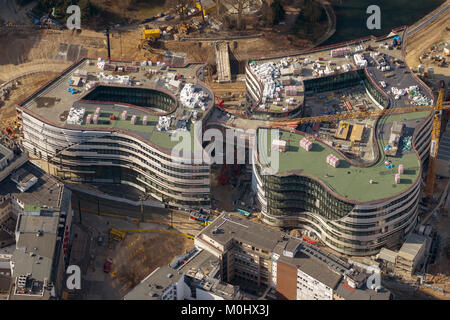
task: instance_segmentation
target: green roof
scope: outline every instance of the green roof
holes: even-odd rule
[[[386,116],[383,121],[385,123],[390,123],[398,121],[404,121],[422,119],[430,115],[430,111],[422,111],[420,112],[414,112],[401,114]]]
[[[25,205],[24,208],[24,212],[40,212],[40,206],[32,205]]]
[[[313,144],[312,149],[308,152],[299,146],[299,141],[306,136],[299,133],[293,133],[280,130],[281,134],[280,140],[287,140],[287,148],[286,152],[279,152],[279,158],[280,166],[278,174],[295,173],[314,176],[321,181],[336,193],[350,200],[361,202],[367,202],[392,196],[405,190],[411,186],[416,180],[420,171],[420,163],[416,154],[412,153],[406,154],[396,158],[392,157],[389,158],[394,165],[394,169],[386,169],[384,162],[385,157],[383,149],[379,159],[373,166],[363,167],[359,167],[352,165],[343,158],[337,151],[323,143],[308,138]],[[325,161],[329,154],[336,156],[340,161],[338,168],[334,168]],[[396,185],[394,178],[400,164],[403,164],[404,172],[401,176],[401,182]],[[267,147],[270,151],[272,138],[268,140]],[[368,183],[371,180],[375,180],[373,184]]]
[[[179,142],[177,138],[173,141],[170,133],[156,130],[156,125],[158,122],[159,116],[149,114],[145,114],[147,117],[147,125],[143,126],[142,121],[143,115],[136,115],[136,124],[132,125],[130,121],[130,113],[128,116],[128,120],[120,120],[120,112],[111,112],[103,109],[96,124],[91,123],[86,125],[86,117],[90,114],[92,115],[96,112],[90,111],[86,111],[82,127],[92,128],[119,129],[130,132],[140,136],[155,145],[169,151],[175,147]],[[190,121],[187,124],[187,130],[191,137],[191,148],[193,148],[193,130],[191,130],[192,125]],[[110,115],[114,115],[118,120],[110,120]]]

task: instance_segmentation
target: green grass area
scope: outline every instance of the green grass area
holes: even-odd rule
[[[178,136],[174,135],[172,141],[172,137],[167,132],[163,132],[156,130],[155,130],[152,135],[150,141],[152,143],[155,145],[159,146],[169,151],[173,149],[177,144],[182,143],[184,138],[178,138]],[[191,152],[193,152],[193,141],[194,143],[193,134],[193,130],[190,130],[189,125],[188,126],[188,132],[191,145]],[[184,137],[182,134],[180,136]]]
[[[155,126],[158,121],[158,116],[147,115],[147,124],[145,127],[142,123],[142,116],[137,116],[136,124],[132,125],[130,121],[131,117],[128,114],[128,120],[111,120],[108,118],[112,115],[119,119],[121,115],[117,112],[108,112],[102,111],[98,120],[98,124],[86,124],[85,122],[88,115],[92,113],[92,119],[94,112],[86,112],[83,126],[88,127],[103,127],[107,128],[120,129],[132,132],[138,132],[151,134],[155,130]]]
[[[287,132],[282,132],[281,139],[288,141],[287,146],[287,151],[279,153],[280,173],[295,172],[314,176],[320,180],[337,193],[351,200],[363,202],[392,196],[403,191],[412,185],[416,180],[418,176],[420,163],[415,153],[406,154],[401,157],[389,158],[394,165],[394,169],[386,169],[382,160],[369,167],[357,167],[350,164],[332,148],[320,142],[313,142],[313,148],[308,152],[299,146],[299,142],[304,136],[300,134]],[[326,158],[330,153],[339,158],[340,164],[337,169],[326,163]],[[400,184],[395,184],[394,177],[398,170],[400,164],[404,165],[404,174],[402,175]],[[269,152],[271,147],[271,139],[268,139],[268,143],[267,147]],[[371,180],[375,180],[373,184],[368,183]],[[385,158],[383,153],[381,159]]]
[[[382,121],[385,123],[391,123],[396,121],[400,121],[421,119],[427,117],[430,113],[430,111],[422,111],[420,112],[413,112],[409,113],[401,114],[386,116],[384,120]]]

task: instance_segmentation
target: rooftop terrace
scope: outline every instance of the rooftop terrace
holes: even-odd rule
[[[171,132],[159,132],[155,127],[158,121],[158,116],[166,113],[177,118],[187,119],[185,128],[190,132],[191,126],[189,112],[197,111],[200,120],[203,112],[213,106],[213,97],[211,91],[196,80],[196,73],[201,64],[190,64],[184,67],[178,67],[174,68],[161,65],[143,66],[125,62],[113,62],[118,66],[134,68],[135,72],[124,72],[101,70],[96,64],[98,60],[86,59],[75,64],[23,102],[19,106],[24,112],[28,112],[46,122],[64,128],[79,128],[80,126],[65,123],[71,106],[86,108],[86,112],[81,127],[87,127],[92,130],[124,130],[139,136],[164,149],[170,149],[179,142],[171,140]],[[180,94],[180,90],[186,84],[193,84],[196,91],[204,94],[205,110],[198,108],[188,108],[185,103],[169,101],[173,98],[184,101]],[[131,98],[127,100],[123,97],[113,97],[110,102],[105,101],[110,95],[103,93],[104,89],[114,85],[118,90],[129,89]],[[135,114],[137,118],[136,125],[132,125],[129,120],[109,120],[109,116],[114,115],[120,119],[120,113],[127,109],[129,117]],[[94,113],[97,107],[101,108],[101,113],[98,124],[86,124],[86,115]],[[138,89],[149,89],[156,94],[162,95],[163,102],[159,101],[155,104],[151,97],[142,97],[143,90]],[[80,74],[85,80],[85,85],[76,86],[70,85],[70,81],[77,79]],[[129,80],[124,83],[117,83],[111,77],[129,76]],[[93,95],[95,88],[87,84],[102,86],[103,91]],[[147,116],[147,126],[142,125],[142,116]],[[67,92],[70,88],[75,89],[75,93]],[[179,75],[180,80],[172,80]],[[177,89],[173,84],[179,84]]]
[[[354,166],[339,153],[334,149],[322,142],[311,138],[298,132],[294,133],[282,131],[280,139],[287,141],[286,148],[286,152],[279,152],[279,159],[280,167],[278,171],[278,175],[287,175],[292,174],[307,175],[315,177],[336,193],[350,200],[358,202],[365,202],[390,197],[405,190],[413,185],[419,175],[420,169],[420,164],[416,154],[414,153],[405,154],[401,157],[395,158],[389,158],[394,165],[394,169],[386,169],[384,162],[385,157],[383,149],[381,151],[380,160],[371,166],[365,167]],[[313,143],[312,148],[309,152],[300,147],[300,140],[306,137]],[[340,162],[338,167],[335,168],[326,162],[326,157],[331,154],[338,158]],[[395,183],[394,178],[400,164],[403,164],[404,171],[399,184]],[[268,138],[267,149],[270,153],[271,147],[271,140]],[[374,180],[374,183],[370,184],[369,180]]]

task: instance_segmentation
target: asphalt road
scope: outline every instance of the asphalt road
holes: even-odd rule
[[[407,36],[411,36],[412,35],[418,31],[422,29],[428,25],[432,22],[442,14],[446,12],[449,8],[450,10],[450,5],[447,5],[431,16],[426,21],[422,22],[419,26],[412,30],[407,32]]]

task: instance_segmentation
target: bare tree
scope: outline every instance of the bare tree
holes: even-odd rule
[[[244,13],[244,11],[254,5],[259,1],[255,0],[228,0],[228,2],[237,13],[237,29],[240,30],[242,29],[242,20]]]

